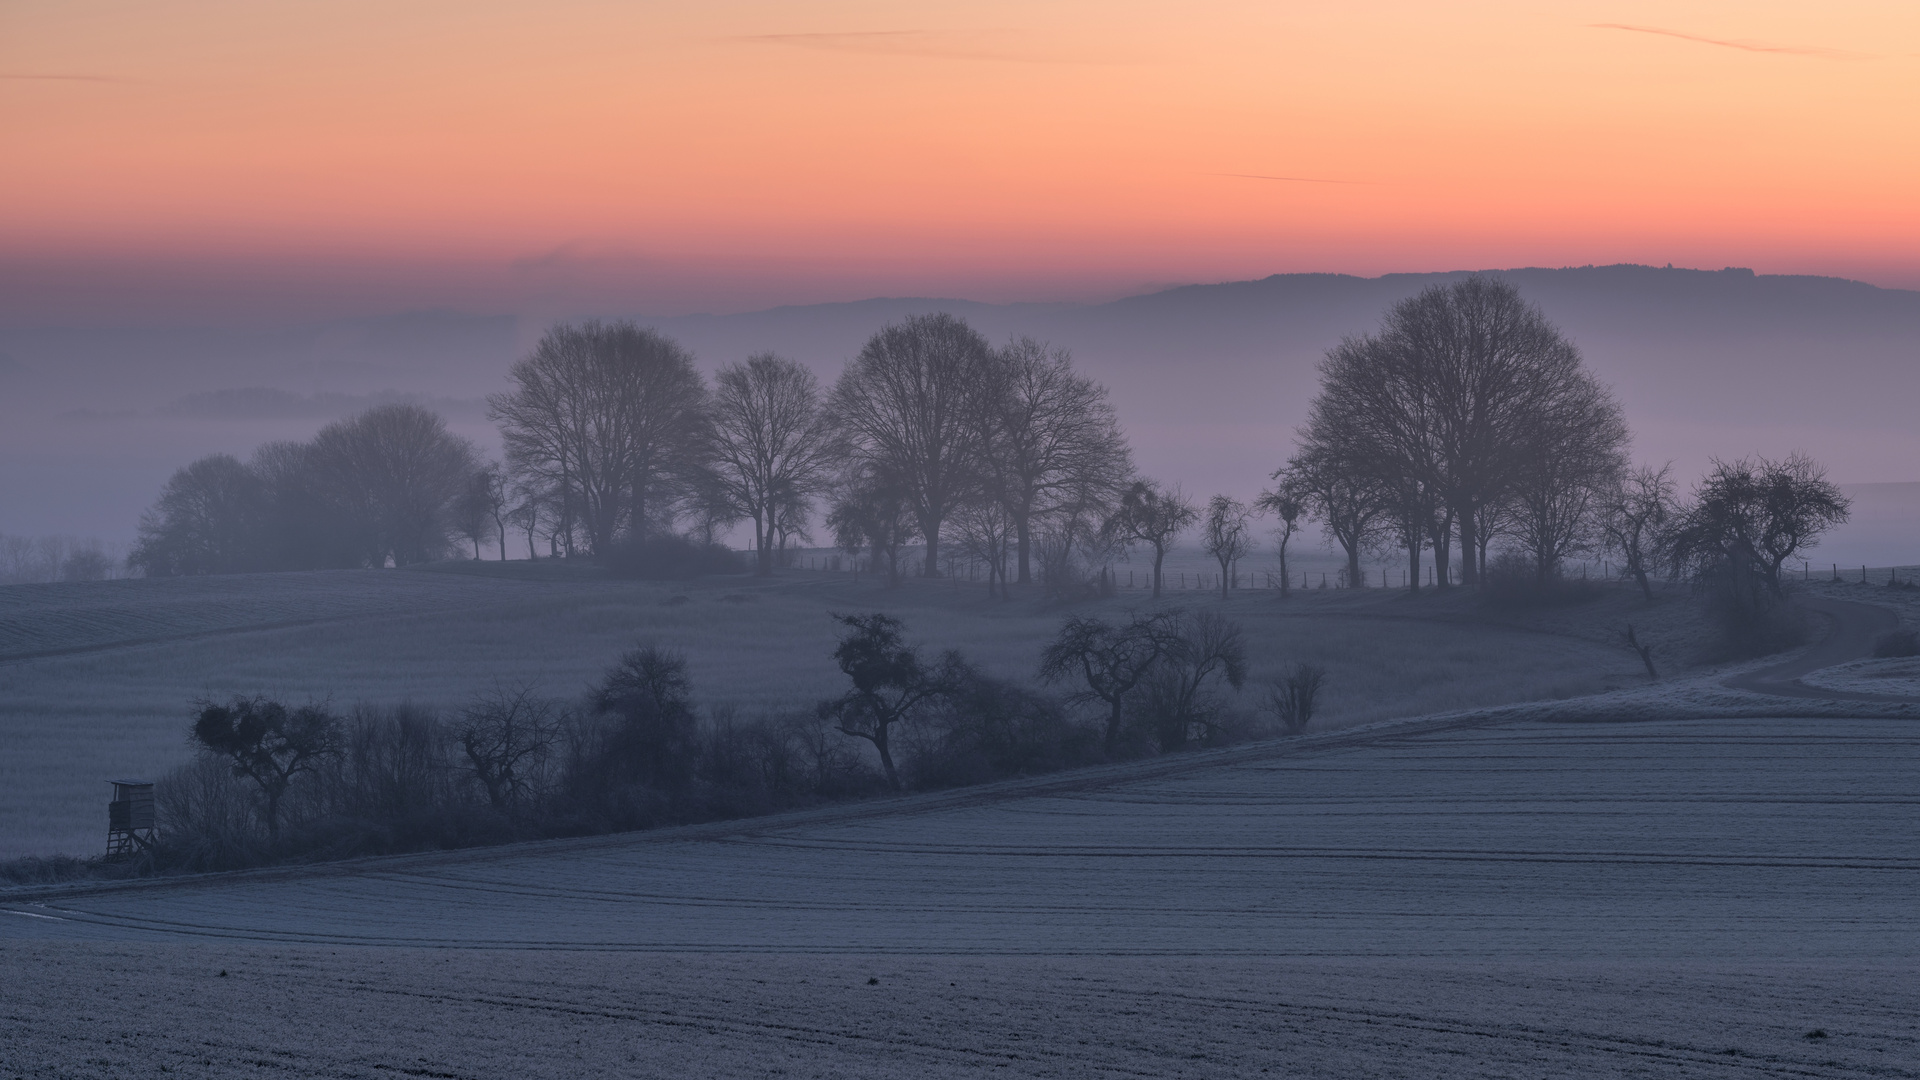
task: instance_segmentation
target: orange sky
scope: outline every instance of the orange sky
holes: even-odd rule
[[[224,282],[229,298],[326,286],[345,306],[607,304],[654,313],[884,293],[963,292],[983,299],[1092,295],[1158,282],[1246,277],[1291,270],[1389,271],[1626,261],[1837,274],[1920,288],[1920,5],[1906,2],[1540,3],[748,2],[123,2],[0,0],[0,281],[47,308],[137,306],[169,281]]]

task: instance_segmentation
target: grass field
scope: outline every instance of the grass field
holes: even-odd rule
[[[829,658],[835,631],[829,612],[883,609],[904,617],[913,636],[936,648],[959,648],[998,675],[1030,679],[1038,650],[1068,612],[1116,615],[1152,603],[1143,591],[1068,607],[1039,598],[989,599],[980,588],[921,582],[886,591],[871,577],[792,571],[772,581],[721,578],[680,585],[603,580],[564,564],[453,564],[434,570],[324,572],[0,587],[0,856],[93,852],[103,841],[105,779],[160,774],[189,755],[184,733],[195,698],[257,692],[289,698],[458,705],[494,683],[530,684],[559,697],[583,691],[622,651],[650,640],[685,652],[701,702],[751,713],[804,706],[839,691],[841,677]],[[1323,662],[1331,671],[1322,724],[1332,726],[1458,707],[1581,694],[1641,679],[1631,654],[1610,644],[1622,617],[1672,616],[1683,604],[1643,612],[1623,590],[1598,605],[1495,622],[1463,596],[1408,598],[1396,590],[1308,590],[1283,601],[1271,590],[1242,590],[1227,601],[1200,591],[1171,592],[1162,603],[1220,608],[1242,621],[1250,638],[1255,685],[1301,659]]]

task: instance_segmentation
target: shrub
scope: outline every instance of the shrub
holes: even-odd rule
[[[1267,707],[1273,713],[1287,735],[1298,735],[1304,731],[1314,716],[1320,692],[1326,679],[1326,670],[1318,665],[1300,661],[1284,679],[1275,680],[1269,685]]]
[[[925,725],[912,731],[908,771],[915,787],[932,788],[960,786],[1012,777],[1047,773],[1101,761],[1101,733],[1087,725],[1072,721],[1058,701],[1014,684],[969,671],[963,683],[944,697]]]
[[[1522,551],[1507,549],[1499,552],[1487,567],[1482,594],[1488,604],[1495,607],[1522,608],[1566,606],[1595,601],[1605,593],[1602,584],[1581,578],[1567,578],[1557,571],[1545,576],[1539,574],[1534,560]]]
[[[1875,643],[1873,653],[1874,658],[1904,658],[1920,656],[1920,633],[1912,629],[1897,629],[1879,637]]]
[[[738,553],[717,543],[701,543],[686,537],[669,534],[659,534],[640,539],[628,539],[610,546],[602,560],[611,574],[617,577],[645,580],[686,580],[703,576],[744,574],[749,570],[745,559]]]

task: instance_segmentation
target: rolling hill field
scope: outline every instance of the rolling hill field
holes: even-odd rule
[[[0,893],[0,978],[39,988],[0,1015],[0,1053],[24,1075],[148,1075],[157,1068],[209,1076],[586,1075],[1105,1076],[1920,1076],[1920,999],[1909,976],[1920,945],[1909,899],[1920,878],[1920,731],[1911,720],[1730,719],[1604,724],[1482,719],[1419,722],[745,823],[138,886]]]
[[[529,684],[554,697],[578,695],[625,650],[653,641],[685,652],[700,702],[755,713],[802,707],[838,692],[843,678],[831,663],[834,611],[887,610],[904,618],[912,635],[936,648],[960,648],[995,674],[1030,680],[1038,651],[1069,611],[1115,615],[1152,602],[1143,589],[1069,608],[1036,596],[994,601],[978,587],[919,582],[886,591],[871,576],[792,571],[770,581],[722,577],[689,584],[611,581],[562,563],[445,564],[437,570],[328,572],[0,587],[0,797],[0,856],[95,852],[103,842],[105,780],[162,773],[189,757],[186,732],[193,700],[239,693],[330,701],[336,706],[407,701],[453,709],[491,686]],[[1163,603],[1217,607],[1243,622],[1251,640],[1253,686],[1300,659],[1319,661],[1333,672],[1323,720],[1328,727],[1463,707],[1586,693],[1643,679],[1631,654],[1612,643],[1621,618],[1678,620],[1669,634],[1681,655],[1688,632],[1678,603],[1648,614],[1625,592],[1575,612],[1565,626],[1491,620],[1458,597],[1408,598],[1396,590],[1307,590],[1282,601],[1274,590],[1245,589],[1226,601],[1197,590],[1170,592]]]
[[[1810,582],[1808,604],[1835,629],[1808,649],[1738,669],[1698,668],[1650,686],[1608,635],[1634,617],[1680,667],[1697,626],[1677,597],[1649,608],[1622,589],[1575,607],[1502,612],[1460,595],[1408,598],[1386,589],[1168,598],[1220,606],[1247,625],[1262,670],[1301,655],[1335,666],[1338,711],[1317,733],[972,787],[675,829],[206,876],[0,889],[0,986],[34,988],[0,998],[0,1063],[19,1076],[719,1076],[1920,1077],[1920,920],[1920,702],[1821,696],[1818,664],[1872,673],[1901,662],[1856,660],[1874,630],[1920,615],[1907,589]],[[84,720],[177,755],[179,712],[133,709],[142,686],[302,687],[319,673],[360,697],[451,695],[488,674],[584,680],[638,634],[684,647],[710,700],[770,704],[825,686],[826,611],[884,604],[938,644],[967,648],[990,666],[1017,672],[1065,609],[929,583],[891,592],[823,573],[673,586],[600,581],[562,567],[464,568],[340,577],[310,596],[304,574],[213,581],[198,600],[190,583],[127,582],[90,595],[91,612],[0,670],[46,703],[57,686],[86,685]],[[43,776],[100,750],[69,728],[42,726],[31,765],[9,784],[59,794]],[[29,625],[44,593],[11,593],[6,626]],[[1073,609],[1116,612],[1143,599],[1124,595]],[[39,714],[22,708],[7,717],[10,738]]]

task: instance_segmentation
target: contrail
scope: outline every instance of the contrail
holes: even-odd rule
[[[1778,45],[1713,38],[1659,28],[1622,24],[1606,23],[1602,24],[1588,24],[1590,28],[1610,29],[1663,36],[1750,52],[1810,56],[1839,59],[1859,57],[1863,54],[1825,48]]]

